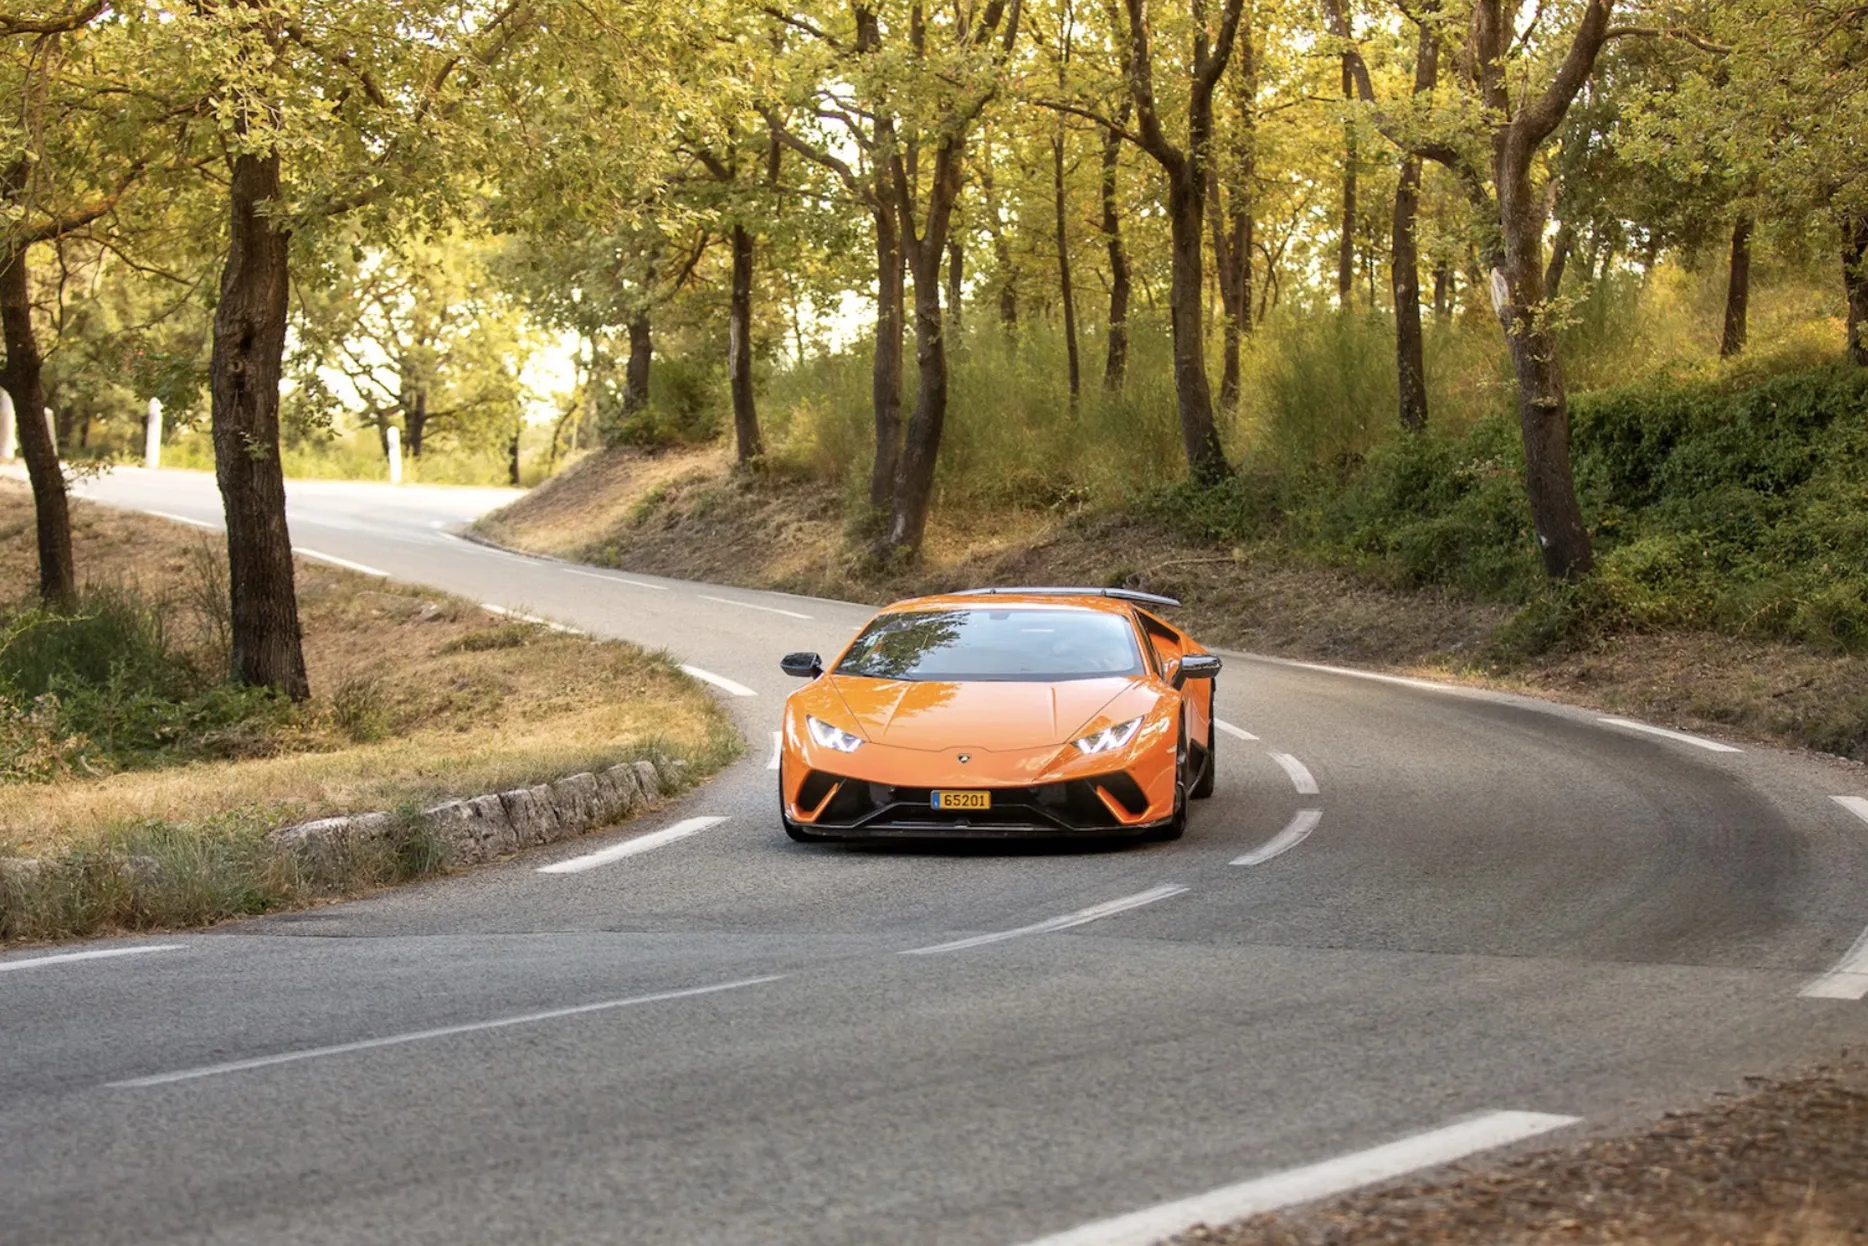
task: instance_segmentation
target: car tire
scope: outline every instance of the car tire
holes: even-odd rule
[[[1169,842],[1181,838],[1187,827],[1188,819],[1190,752],[1186,732],[1186,724],[1183,716],[1177,740],[1175,794],[1173,813],[1166,822],[1145,832],[1142,838],[1148,842]]]
[[[1216,728],[1212,712],[1209,709],[1209,722],[1206,742],[1203,751],[1201,772],[1196,782],[1191,786],[1190,795],[1196,799],[1205,799],[1211,797],[1215,791],[1217,762],[1216,747]]]

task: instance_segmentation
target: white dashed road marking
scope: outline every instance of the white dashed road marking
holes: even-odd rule
[[[551,874],[576,873],[595,868],[681,840],[728,820],[720,815],[686,819],[660,831],[640,836],[598,851],[538,868],[536,872]]]
[[[1202,1222],[1213,1226],[1349,1191],[1457,1160],[1476,1153],[1523,1140],[1579,1122],[1579,1117],[1512,1111],[1489,1113],[1380,1146],[1167,1203],[1032,1241],[1024,1246],[1146,1246]]]
[[[780,764],[782,748],[782,733],[775,730],[772,734],[772,751],[766,767],[767,770],[776,771],[780,769]]]
[[[1233,860],[1232,865],[1250,866],[1262,864],[1297,846],[1313,831],[1320,821],[1322,814],[1320,810],[1304,810],[1297,813],[1290,822],[1279,834],[1256,849]]]
[[[1698,747],[1709,751],[1727,753],[1736,753],[1744,751],[1734,746],[1688,734],[1616,717],[1603,717],[1598,720],[1605,724],[1661,737]]]
[[[734,681],[692,665],[682,664],[679,668],[692,677],[720,688],[731,695],[745,697],[757,696],[755,691]]]
[[[329,1046],[301,1050],[109,1083],[110,1088],[145,1088],[283,1064],[429,1040],[467,1033],[511,1027],[579,1015],[711,994],[779,981],[785,975],[775,975],[701,987],[670,991],[549,1010],[493,1020],[462,1024]]]
[[[905,955],[929,955],[970,949],[1024,936],[1059,931],[1111,916],[1186,892],[1188,887],[1178,884],[1166,884],[1136,894],[1028,926],[904,951]]]
[[[363,564],[302,547],[294,547],[293,551],[296,555],[364,574],[388,579],[389,573]]]
[[[1835,796],[1831,797],[1835,802],[1856,815],[1864,821],[1868,823],[1868,798],[1852,796]]]
[[[1257,741],[1259,737],[1237,726],[1222,720],[1214,719],[1214,725],[1219,731],[1239,739],[1247,741]]]
[[[1292,782],[1297,793],[1305,795],[1314,795],[1319,793],[1317,782],[1305,765],[1295,757],[1287,753],[1271,752],[1270,756],[1287,774]]]
[[[789,610],[738,600],[703,595],[699,595],[702,600],[770,613],[802,620],[810,620],[812,616]]]
[[[0,961],[0,972],[37,968],[59,964],[184,949],[185,945],[177,944],[156,944],[55,954],[19,960]]]

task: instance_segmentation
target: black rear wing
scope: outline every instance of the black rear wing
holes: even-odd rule
[[[1182,604],[1175,598],[1120,588],[1066,587],[1000,587],[963,590],[954,595],[1061,596],[1097,596],[1166,608],[1178,607]]]

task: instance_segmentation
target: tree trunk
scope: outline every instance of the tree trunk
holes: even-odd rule
[[[1844,219],[1843,273],[1848,305],[1847,324],[1847,357],[1854,365],[1868,367],[1868,211]]]
[[[514,489],[521,486],[520,458],[522,422],[515,424],[508,442],[508,475],[509,483]]]
[[[277,689],[297,701],[310,696],[301,641],[279,440],[279,386],[287,326],[288,238],[267,213],[280,195],[280,156],[277,152],[236,156],[229,189],[230,235],[214,322],[210,369],[211,421],[217,480],[224,504],[231,588],[232,675],[242,683]]]
[[[1199,485],[1211,485],[1225,479],[1229,473],[1214,420],[1211,392],[1204,359],[1202,230],[1203,226],[1203,190],[1191,155],[1168,175],[1171,248],[1170,318],[1178,415],[1191,478]]]
[[[1391,286],[1396,322],[1396,355],[1400,425],[1408,431],[1425,429],[1428,419],[1428,400],[1425,383],[1424,346],[1418,273],[1417,228],[1422,166],[1420,158],[1409,155],[1402,160],[1395,200],[1392,234]]]
[[[901,457],[897,468],[894,504],[888,544],[895,557],[913,560],[922,543],[931,506],[934,477],[948,399],[948,372],[940,302],[938,251],[925,245],[919,249],[933,253],[933,261],[913,265],[917,387],[916,404],[905,431]]]
[[[1436,321],[1443,321],[1451,315],[1452,284],[1454,279],[1453,267],[1449,261],[1442,259],[1435,265],[1434,274],[1433,298]]]
[[[1351,306],[1353,291],[1357,213],[1357,147],[1354,123],[1351,119],[1344,127],[1344,161],[1342,179],[1342,209],[1339,242],[1337,285],[1340,311],[1347,312]],[[1345,100],[1354,100],[1355,87],[1349,56],[1344,54],[1342,66],[1342,87]]]
[[[1569,222],[1562,222],[1553,240],[1551,255],[1545,270],[1544,290],[1546,299],[1555,299],[1560,292],[1562,283],[1575,243],[1575,230]]]
[[[428,393],[425,388],[417,391],[413,405],[404,415],[405,447],[411,459],[419,459],[422,454],[427,416]]]
[[[1425,382],[1423,329],[1421,323],[1417,233],[1423,161],[1416,155],[1406,154],[1401,165],[1393,211],[1391,285],[1396,321],[1396,351],[1400,425],[1406,430],[1417,431],[1426,428],[1429,412]],[[1437,84],[1439,42],[1431,28],[1423,24],[1419,31],[1414,86],[1415,97],[1430,93]]]
[[[1217,169],[1209,176],[1213,239],[1223,321],[1220,410],[1232,411],[1240,398],[1241,340],[1253,328],[1252,273],[1255,226],[1253,192],[1256,169],[1255,103],[1257,87],[1255,48],[1249,14],[1242,23],[1236,39],[1238,120],[1228,169],[1231,183],[1221,196],[1222,177]]]
[[[29,244],[9,247],[0,260],[0,323],[4,332],[6,359],[0,381],[14,402],[16,442],[26,465],[34,499],[40,594],[45,604],[55,609],[70,609],[76,604],[75,569],[71,538],[68,495],[55,444],[42,413],[45,409],[41,357],[31,319],[28,261]]]
[[[871,513],[879,519],[889,514],[893,507],[896,476],[901,447],[904,310],[905,293],[904,263],[897,216],[892,207],[875,211],[877,258],[877,313],[874,337],[872,388],[875,440],[869,498]],[[878,193],[887,199],[887,188],[879,188]]]
[[[1061,119],[1052,141],[1055,231],[1059,270],[1059,283],[1062,302],[1070,402],[1073,412],[1080,394],[1080,364],[1068,242],[1065,176],[1064,132]]]
[[[1566,395],[1555,337],[1547,319],[1539,315],[1545,299],[1541,241],[1543,214],[1531,190],[1528,174],[1529,158],[1514,162],[1509,144],[1498,162],[1497,188],[1508,302],[1499,310],[1518,387],[1521,431],[1526,455],[1526,490],[1546,572],[1553,578],[1573,579],[1587,573],[1593,565],[1593,547],[1576,498],[1570,455]]]
[[[734,417],[738,466],[744,468],[763,458],[764,450],[756,409],[753,380],[751,338],[754,244],[752,236],[742,224],[735,223],[732,233],[732,273],[729,318],[729,379]]]
[[[956,330],[961,327],[961,310],[963,287],[964,259],[964,249],[959,237],[955,236],[948,242],[947,287],[946,310],[950,326]]]
[[[621,408],[622,417],[627,418],[646,409],[648,405],[653,350],[651,321],[648,311],[644,309],[635,314],[627,326],[630,348],[625,370],[625,377]]]
[[[1745,351],[1748,334],[1748,306],[1753,222],[1748,214],[1740,214],[1734,224],[1730,249],[1728,285],[1726,296],[1720,354],[1721,358],[1731,358]]]
[[[1101,230],[1106,239],[1110,270],[1110,300],[1107,330],[1107,345],[1103,386],[1106,392],[1119,392],[1124,385],[1128,347],[1128,310],[1131,293],[1130,265],[1121,232],[1117,182],[1121,138],[1114,130],[1104,132],[1101,168],[1102,213]],[[1126,124],[1132,103],[1124,99],[1118,119],[1118,124]]]

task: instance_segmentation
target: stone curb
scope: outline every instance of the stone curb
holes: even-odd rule
[[[419,822],[441,839],[449,866],[477,864],[533,846],[549,844],[625,820],[649,808],[661,797],[663,771],[674,764],[664,759],[660,764],[647,760],[618,764],[599,773],[583,772],[533,787],[446,801],[421,810],[416,816]],[[294,851],[310,854],[380,838],[394,829],[395,821],[385,812],[325,818],[281,828],[274,835],[278,842]]]

